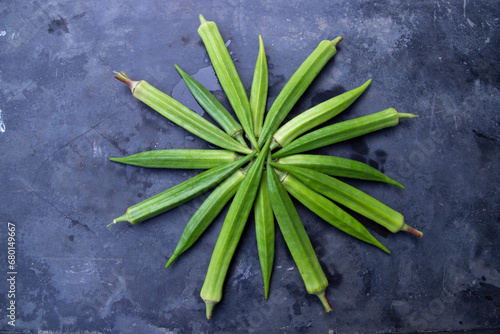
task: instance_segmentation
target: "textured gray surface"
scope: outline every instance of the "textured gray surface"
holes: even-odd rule
[[[499,177],[500,164],[499,29],[500,10],[496,1],[371,1],[306,2],[290,1],[225,1],[215,5],[200,1],[85,1],[3,2],[0,11],[0,147],[0,227],[1,277],[7,277],[7,222],[16,223],[17,243],[16,328],[7,325],[7,280],[0,279],[1,331],[132,333],[291,333],[384,332],[500,330]],[[173,65],[177,64],[212,87],[218,97],[224,98],[211,72],[209,60],[197,32],[199,13],[217,22],[247,89],[250,85],[258,47],[258,33],[264,38],[270,69],[270,102],[319,41],[344,35],[339,51],[299,102],[291,115],[373,78],[373,84],[357,102],[335,120],[349,119],[391,107],[421,115],[417,120],[406,120],[400,126],[323,149],[318,152],[366,161],[406,185],[406,190],[382,184],[350,182],[403,213],[407,222],[425,233],[423,240],[404,234],[391,235],[363,220],[392,252],[391,256],[336,231],[297,203],[299,211],[330,282],[327,293],[335,310],[324,316],[316,297],[307,295],[299,274],[279,233],[269,301],[264,300],[253,225],[248,224],[229,273],[222,302],[216,307],[214,319],[206,321],[199,293],[223,216],[218,219],[199,242],[167,270],[163,268],[188,220],[206,195],[139,226],[119,225],[105,227],[129,206],[195,175],[200,171],[142,169],[111,163],[108,158],[158,148],[208,148],[207,143],[174,125],[132,98],[127,88],[113,79],[112,70],[125,70],[134,80],[144,79],[204,114],[189,98]]]

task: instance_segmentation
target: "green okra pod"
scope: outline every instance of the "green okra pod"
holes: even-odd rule
[[[351,178],[389,183],[404,189],[404,186],[384,174],[378,170],[364,163],[349,159],[331,156],[304,154],[296,154],[276,159],[276,163],[308,168],[327,174],[331,176]]]
[[[194,169],[208,169],[228,164],[235,161],[242,156],[234,152],[225,150],[211,150],[189,149],[168,149],[166,150],[154,150],[142,152],[125,157],[120,157],[110,158],[111,161],[132,165],[144,167],[157,168]]]
[[[258,253],[263,277],[265,299],[268,299],[270,279],[272,271],[274,256],[275,233],[273,213],[269,197],[268,191],[266,171],[263,171],[260,185],[255,202],[254,209],[255,224]]]
[[[239,168],[252,159],[255,154],[255,152],[232,163],[222,166],[213,168],[162,192],[139,203],[128,208],[126,214],[115,219],[112,224],[119,222],[127,221],[134,225],[165,212],[186,202],[198,196],[219,183],[233,173]]]
[[[301,275],[308,293],[317,295],[324,307],[326,313],[332,310],[332,308],[326,297],[325,290],[328,285],[328,282],[315,253],[314,249],[291,199],[288,195],[285,189],[279,180],[277,175],[273,168],[268,168],[267,177],[270,199],[273,211],[285,241]]]
[[[182,77],[193,96],[202,107],[229,135],[237,140],[244,145],[247,146],[242,134],[243,131],[241,126],[226,109],[206,88],[176,65],[175,66]]]
[[[320,217],[332,225],[344,232],[358,239],[371,244],[379,248],[388,253],[390,253],[388,249],[379,242],[362,224],[331,201],[325,197],[307,186],[292,175],[287,172],[281,179],[282,183],[287,191],[295,198]]]
[[[271,149],[278,147],[284,147],[300,135],[329,120],[347,108],[363,93],[372,80],[370,79],[361,86],[342,94],[332,98],[305,111],[288,122],[278,129],[273,135],[273,142],[271,145]]]
[[[200,14],[200,25],[197,32],[203,41],[214,69],[221,85],[248,138],[257,151],[260,150],[254,135],[250,103],[243,85],[221,35],[215,22],[211,21],[206,21],[204,17]]]
[[[418,237],[422,237],[423,233],[407,225],[402,214],[394,210],[381,202],[361,191],[349,185],[323,173],[306,168],[298,167],[287,165],[271,163],[273,166],[289,173],[296,177],[312,189],[321,194],[370,219],[383,226],[393,233],[404,231],[412,234]]]
[[[174,251],[165,267],[168,268],[175,260],[180,255],[192,246],[198,239],[221,211],[229,200],[233,197],[246,174],[240,169],[219,185],[205,200],[192,217],[186,226]]]
[[[259,137],[262,130],[263,123],[268,91],[268,69],[263,40],[260,34],[259,36],[259,53],[255,67],[250,96],[250,105],[252,112],[254,134],[257,139]]]
[[[133,96],[152,108],[168,119],[199,137],[215,145],[225,149],[242,153],[249,154],[252,150],[244,146],[226,133],[213,124],[168,95],[162,92],[143,80],[139,81],[133,81],[123,72],[121,73],[115,72],[115,78],[124,83],[131,89]]]
[[[259,145],[266,141],[276,130],[288,114],[292,108],[324,66],[337,52],[336,46],[344,37],[338,37],[331,41],[327,40],[321,41],[317,47],[300,66],[285,85],[271,106],[264,122],[263,128],[259,140]]]
[[[206,306],[206,315],[209,320],[212,316],[214,305],[222,299],[223,286],[228,268],[246,223],[254,202],[260,183],[264,162],[269,150],[270,140],[268,140],[264,146],[258,157],[252,165],[237,191],[224,222],[214,249],[206,276],[200,295],[205,302]]]
[[[301,153],[307,151],[357,137],[369,133],[385,128],[394,126],[398,124],[400,119],[405,118],[414,118],[418,116],[406,113],[398,113],[393,107],[388,109],[369,115],[333,124],[319,129],[304,135],[296,139],[285,147],[273,154],[273,159],[293,154]]]

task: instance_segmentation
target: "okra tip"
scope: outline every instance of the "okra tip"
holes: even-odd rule
[[[411,234],[418,237],[418,238],[422,238],[423,237],[423,233],[420,231],[413,228],[409,226],[408,226],[405,222],[400,230]]]
[[[205,300],[206,310],[206,315],[207,319],[211,319],[213,314],[213,309],[215,305],[218,302],[210,301]]]
[[[326,296],[325,288],[319,292],[314,294],[321,300],[321,301],[324,307],[325,313],[327,313],[333,310],[333,309]]]
[[[108,227],[119,222],[128,222],[128,219],[127,214],[125,214],[121,216],[113,220],[114,221],[106,226],[107,227]]]
[[[203,23],[207,22],[205,18],[204,18],[202,14],[199,14],[199,16],[200,24],[204,24]]]
[[[398,117],[399,119],[406,118],[416,118],[420,116],[414,114],[408,113],[399,113],[398,111]]]
[[[334,46],[337,46],[344,38],[341,36],[339,36],[337,37],[331,41]]]

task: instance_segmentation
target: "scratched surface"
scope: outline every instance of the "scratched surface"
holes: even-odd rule
[[[7,276],[7,222],[15,222],[17,235],[16,328],[7,324],[7,281],[0,278],[0,332],[88,333],[362,333],[436,331],[500,330],[500,172],[500,29],[500,8],[496,1],[339,1],[335,2],[267,1],[221,1],[216,5],[201,1],[76,1],[4,2],[0,14],[0,277]],[[281,235],[277,232],[275,262],[269,300],[264,300],[253,225],[249,222],[227,278],[223,301],[216,307],[214,319],[206,321],[199,293],[223,216],[218,218],[199,242],[167,270],[163,268],[184,227],[206,195],[134,228],[124,223],[105,228],[129,206],[200,173],[196,170],[153,170],[114,164],[108,158],[163,148],[210,148],[207,144],[133,99],[125,86],[113,79],[112,70],[125,70],[134,80],[144,79],[183,102],[204,117],[210,118],[189,96],[174,67],[175,63],[204,83],[227,105],[197,32],[199,13],[217,22],[246,88],[250,88],[260,33],[265,42],[270,72],[270,102],[274,99],[293,72],[321,40],[344,35],[337,56],[329,63],[294,109],[289,117],[373,78],[373,84],[355,104],[334,120],[344,120],[390,108],[421,115],[396,127],[316,151],[366,162],[406,185],[406,191],[393,186],[361,182],[350,182],[404,214],[407,222],[425,233],[420,241],[410,235],[389,233],[362,219],[376,237],[393,252],[390,256],[337,231],[297,203],[298,209],[330,283],[327,294],[335,310],[324,316],[316,297],[307,295],[300,277]]]

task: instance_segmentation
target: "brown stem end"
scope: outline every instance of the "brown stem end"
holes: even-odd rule
[[[409,233],[420,238],[424,237],[422,232],[411,227],[406,224],[403,224],[403,226],[401,230],[405,232]]]
[[[131,80],[125,73],[124,71],[120,72],[122,73],[114,71],[116,79],[125,84],[133,91],[138,82],[136,81]]]

